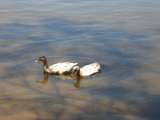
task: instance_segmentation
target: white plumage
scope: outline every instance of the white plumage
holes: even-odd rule
[[[99,72],[101,67],[99,63],[92,63],[88,65],[86,65],[80,68],[80,75],[83,76],[83,77],[92,75],[98,72]]]
[[[78,65],[78,63],[64,62],[62,63],[57,63],[49,66],[47,70],[46,68],[46,70],[51,73],[57,73],[62,74],[66,72],[70,72],[73,67],[77,65]]]

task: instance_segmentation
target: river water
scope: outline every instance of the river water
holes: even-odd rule
[[[157,0],[72,0],[47,0],[43,1],[35,0],[7,0],[1,1],[0,8],[0,119],[3,120],[90,120],[160,120],[160,42],[160,7],[160,2]],[[42,65],[34,63],[34,59],[44,55],[48,57],[49,65],[61,61],[69,61],[78,62],[82,65],[97,61],[102,64],[102,69],[100,73],[82,80],[80,90],[73,87],[74,80],[63,80],[54,76],[50,76],[48,82],[42,84],[35,82],[42,79]]]

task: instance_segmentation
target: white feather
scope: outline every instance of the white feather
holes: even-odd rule
[[[99,71],[101,67],[99,63],[91,63],[91,64],[83,66],[84,67],[80,68],[80,75],[86,77],[84,76],[89,76],[94,74],[98,72],[99,72]]]
[[[62,74],[65,72],[70,72],[70,71],[74,66],[78,65],[78,63],[64,62],[62,63],[57,63],[50,66],[49,66],[48,70],[51,72]]]

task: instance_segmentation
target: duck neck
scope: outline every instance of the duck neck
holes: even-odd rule
[[[44,63],[43,64],[44,68],[47,68],[47,70],[49,66],[48,65],[48,61],[46,60],[42,62]]]

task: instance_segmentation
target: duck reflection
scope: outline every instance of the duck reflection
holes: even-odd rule
[[[59,78],[65,80],[73,80],[76,82],[73,84],[75,88],[80,88],[80,81],[84,78],[80,76],[65,74],[67,75],[62,75],[52,74],[54,73],[50,74],[44,71],[43,74],[43,80],[38,80],[35,82],[43,84],[47,84],[48,82],[49,75],[51,75]]]

